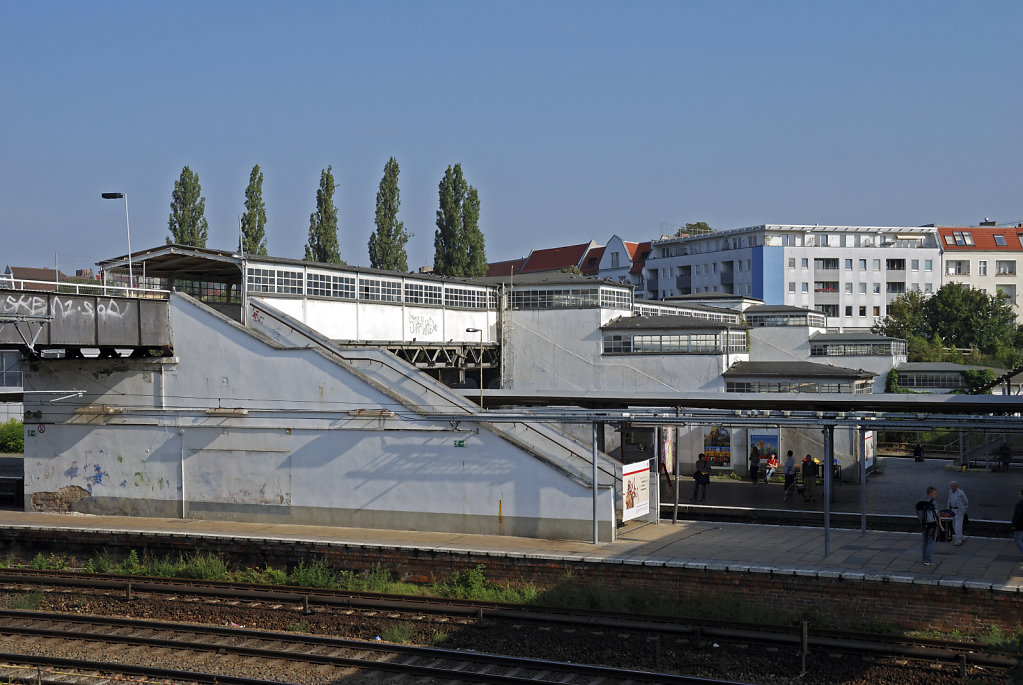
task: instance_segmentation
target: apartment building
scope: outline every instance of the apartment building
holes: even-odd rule
[[[763,224],[702,235],[668,238],[654,241],[644,269],[644,298],[661,299],[679,295],[720,292],[762,299],[767,305],[785,305],[816,310],[827,316],[829,328],[841,330],[868,330],[877,318],[885,316],[889,302],[907,291],[935,292],[941,285],[941,252],[935,227],[824,226]]]
[[[942,270],[944,282],[961,283],[989,294],[998,294],[1010,300],[1019,321],[1020,315],[1018,302],[1019,286],[1019,267],[1023,266],[1023,223],[1013,227],[999,227],[989,222],[982,222],[980,226],[964,227],[937,227],[943,256]]]

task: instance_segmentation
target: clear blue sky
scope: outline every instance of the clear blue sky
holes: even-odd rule
[[[387,158],[400,162],[401,217],[414,235],[408,246],[410,269],[432,262],[438,184],[447,165],[458,162],[481,197],[481,222],[490,261],[518,258],[537,248],[610,238],[651,239],[667,225],[703,220],[720,229],[767,222],[890,225],[973,224],[986,217],[1003,222],[1023,220],[1023,1],[1000,2],[681,2],[483,2],[63,2],[0,0],[0,265],[83,267],[126,251],[123,203],[100,200],[101,191],[127,192],[134,250],[164,244],[172,186],[186,164],[198,173],[206,201],[210,248],[234,249],[249,171],[257,162],[263,170],[270,254],[301,258],[321,169],[334,165],[342,258],[352,265],[368,265],[367,240],[373,228],[375,194]]]

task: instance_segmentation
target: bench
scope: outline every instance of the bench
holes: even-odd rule
[[[992,470],[1010,470],[1015,467],[1023,467],[1023,456],[1016,456],[1010,457],[1007,462],[1002,456],[992,454],[989,461],[987,457],[981,456],[970,458],[968,462],[969,468],[987,468],[988,462]]]

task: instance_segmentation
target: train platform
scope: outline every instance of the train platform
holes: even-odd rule
[[[631,525],[621,530],[617,541],[596,543],[482,535],[199,520],[41,513],[0,510],[0,527],[7,529],[45,529],[53,531],[79,531],[180,537],[323,545],[403,552],[545,560],[566,563],[607,564],[759,573],[782,576],[814,576],[822,578],[932,584],[1023,593],[1023,557],[1009,538],[969,538],[960,546],[937,542],[934,567],[921,564],[921,535],[917,533],[831,529],[804,526],[686,521]],[[825,534],[830,536],[830,554],[825,555]]]

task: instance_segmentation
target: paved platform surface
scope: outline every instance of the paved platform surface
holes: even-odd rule
[[[607,563],[722,569],[781,574],[839,576],[852,580],[868,578],[911,583],[935,583],[1023,592],[1023,557],[1011,541],[1008,520],[1023,483],[1023,473],[954,472],[949,461],[892,459],[883,472],[867,481],[868,512],[912,515],[912,506],[930,484],[939,488],[938,505],[942,507],[949,480],[957,479],[970,498],[970,513],[1005,522],[1005,538],[967,538],[961,547],[937,542],[934,567],[921,564],[921,533],[869,531],[802,526],[690,521],[630,525],[620,530],[618,540],[599,544],[498,536],[217,521],[61,514],[0,510],[0,526],[117,531],[145,531],[159,534],[283,540],[518,557],[533,557]],[[766,507],[780,506],[781,485],[756,485],[740,481],[714,481],[708,492],[707,505]],[[835,511],[859,512],[860,485],[844,483],[836,487]],[[823,508],[822,488],[816,505],[796,500],[786,506],[820,512]],[[825,555],[825,535],[829,536],[830,554]]]
[[[969,538],[960,546],[937,543],[934,567],[921,564],[920,533],[840,530],[830,530],[830,555],[825,556],[825,529],[814,527],[687,521],[676,523],[644,524],[622,529],[618,541],[598,544],[575,541],[555,541],[516,537],[195,520],[34,513],[0,510],[0,526],[115,531],[145,531],[159,534],[283,540],[518,557],[536,557],[560,560],[760,572],[769,574],[839,576],[853,580],[874,579],[908,583],[940,583],[1023,593],[1023,558],[1009,538]]]

